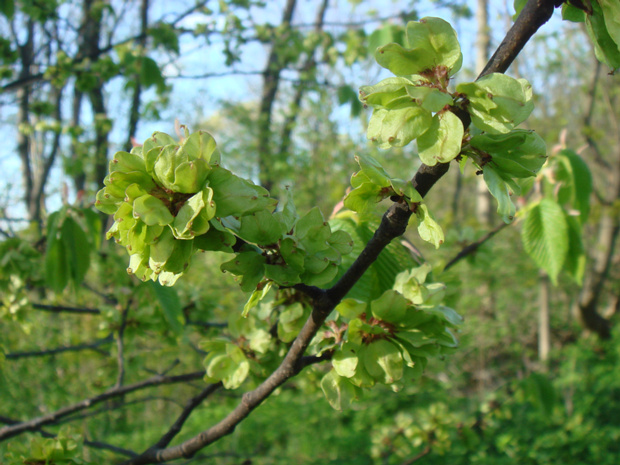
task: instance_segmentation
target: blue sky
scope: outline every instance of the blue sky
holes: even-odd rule
[[[174,79],[169,108],[163,112],[161,121],[141,122],[136,139],[143,140],[156,130],[172,133],[174,126],[174,119],[193,120],[199,112],[206,118],[218,111],[220,100],[238,101],[257,101],[260,94],[261,79],[259,75],[249,76],[240,75],[201,80],[183,79]],[[7,216],[17,218],[25,216],[18,197],[22,192],[19,160],[15,152],[16,129],[10,122],[15,112],[15,107],[3,109],[1,130],[5,140],[12,141],[0,147],[0,161],[4,169],[0,172],[0,206],[6,205],[6,198],[10,199]],[[198,42],[188,35],[181,38],[182,55],[175,64],[183,73],[200,74],[207,72],[217,72],[225,69],[221,43],[216,38],[208,48],[198,46]],[[339,0],[327,11],[326,22],[330,23],[367,20],[369,10],[375,9],[380,17],[398,15],[406,2],[367,1],[354,9],[347,0]],[[476,21],[472,19],[452,22],[458,32],[464,57],[464,67],[473,68]],[[492,25],[494,46],[500,41],[508,27],[506,11],[513,12],[511,1],[491,0],[489,19]],[[129,99],[117,80],[107,86],[107,102],[110,114],[125,122]],[[351,69],[340,69],[345,82],[355,87],[386,77],[378,66],[367,68],[357,66]],[[262,71],[266,58],[266,49],[262,45],[256,43],[245,46],[241,62],[236,68],[245,71]],[[150,20],[174,17],[192,5],[192,1],[154,2]],[[251,10],[251,19],[257,23],[267,21],[278,25],[284,0],[266,2],[268,8]],[[48,209],[52,211],[61,205],[62,179],[62,168],[58,159],[49,187]],[[300,1],[293,24],[313,22],[320,1]],[[443,8],[438,8],[436,2],[424,1],[414,3],[420,16],[439,16],[451,21],[450,10]],[[117,124],[111,135],[111,152],[119,149],[124,141],[123,124]],[[345,130],[357,130],[358,126],[348,120],[348,109],[340,109],[334,116],[342,125]],[[138,18],[128,13],[119,26],[119,30],[126,28],[130,33],[137,26]],[[202,14],[195,14],[187,17],[180,25],[190,28],[205,20]],[[557,13],[552,23],[545,26],[547,30],[557,29],[560,21]],[[174,76],[178,70],[170,64],[164,71],[167,75]],[[365,25],[368,34],[382,23],[376,22]],[[68,203],[74,202],[75,195],[69,186]],[[475,0],[468,0],[472,12],[476,7]],[[333,30],[343,30],[337,27],[328,26]],[[69,116],[69,101],[65,113]],[[165,60],[167,56],[163,55],[158,57]]]

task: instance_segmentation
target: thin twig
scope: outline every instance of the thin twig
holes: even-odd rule
[[[131,305],[131,299],[129,299],[121,314],[121,321],[120,326],[118,330],[117,341],[117,358],[118,372],[116,384],[116,388],[122,386],[124,379],[125,374],[124,355],[124,331],[126,327],[127,319],[128,315]]]
[[[511,224],[502,223],[488,233],[482,238],[475,242],[470,244],[465,247],[452,259],[445,266],[443,271],[446,271],[462,259],[476,252],[478,248],[490,239],[496,234]]]
[[[113,342],[113,335],[111,334],[104,338],[91,343],[87,343],[70,346],[62,346],[57,348],[39,351],[19,352],[8,353],[5,356],[7,360],[14,360],[22,358],[46,356],[54,355],[66,352],[73,352],[85,350],[94,350],[105,355],[109,354],[98,349],[99,346]]]
[[[223,383],[217,383],[208,386],[197,395],[188,401],[182,412],[177,419],[169,429],[152,448],[165,448],[181,430],[183,425],[195,408],[196,408],[208,397],[221,387]]]
[[[99,441],[91,441],[84,438],[83,444],[88,447],[105,450],[108,450],[117,454],[122,455],[128,457],[136,457],[138,454],[133,451],[119,447],[106,443]],[[0,416],[0,422],[9,425],[15,425],[21,423],[20,421],[11,418]],[[51,438],[55,438],[57,435],[43,429],[36,429],[43,437]]]
[[[57,421],[74,413],[83,410],[110,399],[126,395],[126,394],[150,387],[161,385],[181,383],[202,378],[204,375],[204,370],[170,377],[158,375],[148,379],[126,386],[112,388],[99,395],[86,399],[77,403],[60,409],[54,412],[17,424],[0,428],[0,441],[9,439],[22,433],[39,429],[43,426],[56,423]]]
[[[32,308],[39,310],[57,313],[64,313],[87,314],[94,314],[98,315],[102,312],[98,309],[88,308],[83,308],[73,307],[58,305],[47,305],[34,303],[31,304]]]

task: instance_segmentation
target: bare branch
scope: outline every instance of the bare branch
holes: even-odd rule
[[[528,0],[514,24],[479,76],[478,78],[495,72],[504,73],[512,63],[528,41],[538,30],[543,25],[551,18],[555,7],[560,6],[565,0]]]
[[[47,305],[34,303],[31,304],[32,308],[40,310],[45,311],[56,313],[63,313],[86,314],[94,314],[98,315],[102,312],[98,309],[88,308],[82,308],[65,306]]]
[[[25,432],[37,430],[43,426],[56,423],[59,420],[74,413],[91,407],[101,402],[149,387],[163,385],[180,383],[200,379],[204,376],[204,370],[175,376],[167,376],[157,375],[148,379],[129,385],[111,388],[103,393],[58,410],[40,417],[17,424],[0,428],[0,441],[11,438]]]
[[[13,360],[23,358],[32,357],[49,356],[67,352],[73,352],[85,350],[94,350],[101,353],[101,351],[97,347],[113,342],[113,335],[109,334],[106,338],[100,339],[92,343],[88,343],[69,346],[63,346],[58,348],[39,351],[21,352],[9,353],[5,356],[7,360]],[[108,353],[103,352],[104,356]]]
[[[128,457],[135,457],[138,455],[133,451],[115,446],[110,444],[99,441],[91,441],[84,438],[83,444],[88,447],[105,450],[108,450],[117,454],[122,455]],[[0,416],[0,422],[9,425],[15,425],[20,423],[19,421],[11,418]],[[57,435],[50,432],[42,429],[36,430],[44,437],[51,438],[55,438]]]
[[[180,415],[171,427],[153,447],[154,448],[162,448],[167,446],[181,430],[183,425],[195,408],[196,408],[208,397],[221,387],[223,383],[218,383],[207,386],[201,393],[189,400]]]
[[[129,299],[125,307],[122,312],[121,317],[121,323],[118,331],[117,340],[117,358],[118,372],[116,384],[116,387],[119,387],[123,385],[124,377],[125,373],[124,358],[124,331],[126,327],[127,319],[130,307],[131,307],[131,299]]]
[[[502,223],[492,230],[479,240],[466,246],[452,259],[445,266],[443,271],[446,271],[457,263],[462,259],[476,252],[479,247],[489,240],[496,234],[511,224]]]

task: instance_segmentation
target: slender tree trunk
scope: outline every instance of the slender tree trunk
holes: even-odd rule
[[[83,97],[83,93],[76,88],[74,88],[73,95],[72,109],[71,126],[77,131],[81,126],[81,110]],[[71,149],[71,158],[78,166],[82,165],[84,161],[79,142],[79,132],[72,136]],[[71,176],[77,193],[85,190],[86,175],[83,169],[79,172],[73,172]]]
[[[594,332],[601,338],[606,339],[611,338],[611,328],[610,321],[601,315],[599,311],[600,301],[604,288],[605,283],[609,276],[617,242],[620,231],[620,216],[612,211],[614,203],[620,199],[620,123],[617,117],[615,100],[608,96],[608,107],[607,115],[614,127],[617,137],[615,143],[615,150],[612,164],[606,162],[603,158],[598,146],[590,136],[586,138],[597,161],[606,169],[608,192],[612,193],[603,202],[609,206],[605,208],[599,222],[598,238],[592,259],[592,268],[586,275],[576,308],[578,316],[585,328]],[[594,103],[592,99],[588,107],[588,112],[584,120],[584,124],[589,126],[592,117]],[[597,67],[590,90],[590,98],[594,99],[597,85],[598,71]]]
[[[540,272],[539,314],[538,347],[539,360],[545,363],[548,359],[551,345],[550,336],[550,314],[551,286],[549,276],[544,272]]]
[[[263,73],[263,87],[258,118],[258,156],[259,178],[260,184],[268,190],[272,190],[275,181],[272,166],[273,162],[272,137],[271,125],[273,108],[278,88],[280,78],[280,74],[286,65],[279,56],[281,39],[280,37],[275,37],[270,51],[265,69]],[[288,34],[287,29],[291,22],[296,4],[296,0],[287,0],[282,19],[282,30],[281,34]]]
[[[103,186],[103,180],[107,171],[107,157],[109,128],[106,122],[107,116],[103,92],[103,82],[99,81],[88,93],[94,117],[95,137],[94,150],[95,154],[94,159],[95,184],[97,188]],[[80,29],[80,42],[77,57],[80,59],[89,58],[93,61],[97,60],[100,54],[100,43],[102,14],[99,8],[95,8],[97,3],[93,0],[84,0],[82,12],[83,17]],[[76,120],[80,114],[81,94],[75,93],[74,107],[73,118],[76,125],[81,124]],[[85,173],[78,173],[74,178],[75,184],[83,189],[86,181]]]
[[[31,146],[30,135],[21,130],[17,134],[17,148],[21,161],[22,180],[25,192],[24,199],[28,215],[28,219],[40,226],[41,221],[39,208],[33,202],[34,175],[31,160]],[[29,19],[27,25],[27,36],[24,44],[19,46],[20,58],[22,67],[21,68],[19,78],[25,80],[29,77],[34,59],[34,21]],[[26,127],[30,125],[30,109],[31,87],[27,85],[22,87],[17,91],[18,109],[17,119],[20,126]]]
[[[476,74],[479,74],[484,68],[488,61],[490,49],[490,31],[488,19],[488,0],[477,0],[476,18],[477,26],[476,53]],[[494,215],[492,197],[483,179],[480,177],[477,182],[476,209],[476,216],[480,225],[489,226],[492,224]]]
[[[307,84],[303,82],[303,74],[311,71],[316,67],[316,63],[314,56],[317,46],[315,46],[307,51],[308,55],[302,69],[302,81],[296,86],[294,98],[290,108],[290,112],[285,121],[282,132],[281,137],[279,153],[280,158],[286,157],[290,149],[292,138],[291,138],[297,117],[299,114],[301,103],[304,93],[307,88]],[[324,17],[330,0],[323,0],[316,16],[314,32],[320,34],[323,29]]]
[[[139,77],[138,75],[134,76],[135,84],[130,111],[129,119],[127,140],[125,144],[125,150],[130,151],[133,145],[132,140],[135,136],[137,131],[138,122],[140,118],[140,109],[142,88]],[[149,0],[142,0],[140,12],[141,12],[141,33],[138,45],[142,55],[146,47],[148,20]]]

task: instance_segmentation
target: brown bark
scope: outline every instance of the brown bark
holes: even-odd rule
[[[17,136],[17,149],[21,162],[22,180],[25,192],[24,198],[29,220],[33,222],[40,223],[40,218],[37,214],[37,210],[32,203],[34,181],[33,168],[31,162],[31,145],[29,135],[20,129]],[[30,74],[30,70],[34,60],[34,20],[29,20],[27,26],[27,36],[24,44],[19,45],[20,59],[21,62],[20,79],[26,79]],[[24,128],[30,125],[30,109],[31,87],[25,86],[19,89],[17,93],[18,105],[18,112],[17,116],[18,124]]]
[[[620,198],[620,122],[617,117],[615,101],[611,101],[609,96],[605,93],[608,108],[606,114],[609,121],[612,125],[612,130],[616,135],[613,163],[608,163],[604,158],[596,141],[586,133],[586,139],[598,164],[605,168],[609,195],[601,201],[606,206],[599,221],[597,241],[592,258],[592,267],[585,277],[584,282],[576,307],[578,317],[585,328],[596,333],[601,339],[609,339],[611,335],[611,322],[600,313],[600,303],[605,284],[609,277],[616,245],[620,231],[620,217],[608,207]],[[586,128],[591,125],[594,112],[595,97],[599,81],[598,77],[601,66],[597,66],[589,92],[588,110],[583,122]]]
[[[286,64],[279,58],[280,44],[281,38],[276,38],[271,48],[263,75],[263,88],[259,110],[258,121],[257,147],[258,155],[259,178],[260,184],[268,190],[271,191],[275,181],[272,168],[273,159],[272,140],[273,136],[271,130],[272,112],[279,84],[281,71],[285,68]],[[284,26],[282,34],[287,34],[286,30],[290,24],[296,4],[296,0],[287,0],[283,14],[281,24]]]
[[[132,140],[135,137],[140,116],[140,111],[142,87],[139,76],[134,76],[135,84],[130,111],[129,119],[127,140],[125,144],[125,150],[130,151],[133,145]],[[148,23],[149,0],[142,0],[140,12],[141,14],[141,35],[137,42],[137,44],[142,53],[144,53],[146,46]]]
[[[279,155],[280,158],[287,156],[290,149],[292,139],[291,138],[297,117],[299,114],[301,103],[304,93],[307,88],[307,84],[301,81],[296,87],[289,115],[286,117],[281,136]],[[324,0],[318,11],[315,23],[314,32],[319,34],[323,29],[324,17],[330,0]],[[316,62],[314,58],[314,54],[317,48],[316,46],[307,51],[307,58],[301,69],[301,74],[311,72],[316,66]]]

